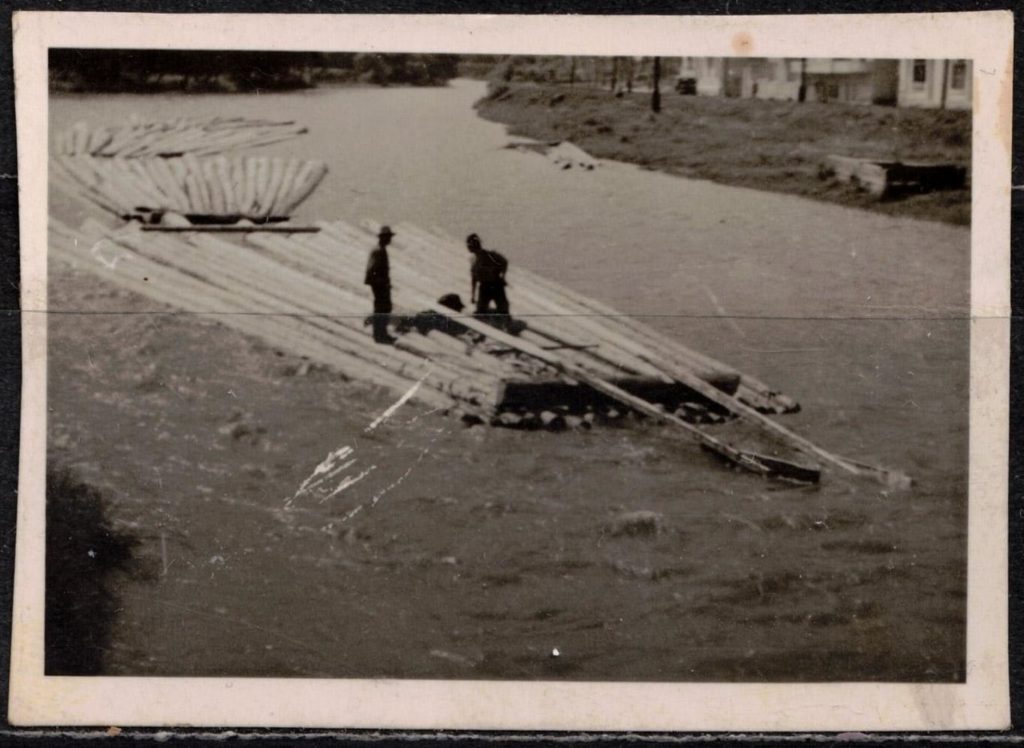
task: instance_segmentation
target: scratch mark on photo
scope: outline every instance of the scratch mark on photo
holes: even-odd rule
[[[364,433],[369,433],[375,430],[379,426],[386,422],[399,408],[411,398],[430,375],[433,369],[428,369],[428,371],[418,380],[392,405],[387,409],[365,429]]]
[[[730,325],[740,337],[746,337],[745,332],[738,325],[733,317],[729,315],[709,286],[702,284],[702,287],[715,309]]]

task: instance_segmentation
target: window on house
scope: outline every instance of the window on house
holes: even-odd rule
[[[965,60],[955,60],[952,65],[950,87],[953,90],[964,90],[966,86],[967,70],[967,64]]]
[[[923,59],[913,59],[912,82],[918,87],[923,86],[927,78],[927,61]]]

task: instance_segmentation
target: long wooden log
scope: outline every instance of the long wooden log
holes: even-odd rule
[[[301,180],[297,174],[291,194],[283,204],[281,210],[283,215],[290,215],[295,208],[308,198],[320,183],[327,172],[327,166],[321,161],[311,161],[309,169]]]
[[[214,172],[214,166],[212,160],[205,158],[202,162],[203,175],[209,191],[211,200],[211,212],[216,215],[224,215],[227,213],[226,206],[226,197],[218,178]]]
[[[177,180],[168,163],[167,159],[158,158],[144,159],[170,199],[170,206],[178,212],[184,214],[189,212],[190,207],[187,195],[183,187]]]
[[[201,162],[193,153],[187,153],[182,157],[182,161],[188,172],[194,179],[197,188],[198,198],[198,212],[208,214],[213,212],[211,197],[208,185],[204,176]]]
[[[272,217],[272,209],[278,197],[278,192],[282,183],[286,166],[285,159],[278,157],[270,158],[269,174],[266,192],[262,200],[262,209],[267,217]]]
[[[296,159],[289,159],[285,165],[280,184],[277,192],[270,206],[269,211],[271,215],[289,215],[282,210],[284,204],[288,201],[293,185],[295,176],[300,166],[300,161]]]

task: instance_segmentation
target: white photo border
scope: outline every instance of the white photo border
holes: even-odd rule
[[[23,388],[9,720],[13,725],[74,725],[610,731],[795,731],[1004,729],[1009,727],[1007,624],[1008,438],[1010,297],[1010,171],[1013,15],[1009,10],[963,13],[728,17],[718,16],[315,15],[16,12],[13,21],[21,233]],[[779,57],[966,58],[974,60],[972,188],[971,337],[967,667],[964,684],[848,683],[645,683],[44,676],[44,612],[46,396],[48,49],[53,48],[141,48],[620,55],[641,54]]]

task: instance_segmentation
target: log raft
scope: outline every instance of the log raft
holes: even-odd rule
[[[252,225],[269,227],[288,219],[302,202],[309,197],[325,176],[327,168],[323,161],[261,157],[200,157],[188,152],[182,158],[99,158],[92,156],[57,155],[53,160],[52,182],[66,191],[77,192],[81,197],[123,220],[136,219],[153,226],[152,230],[174,231],[194,225],[209,226],[215,231],[253,231]],[[178,214],[182,224],[157,223],[167,214]]]
[[[55,152],[59,155],[132,158],[181,156],[187,153],[198,155],[210,155],[237,148],[263,146],[294,138],[307,132],[306,128],[292,121],[275,121],[237,117],[218,117],[210,119],[185,118],[156,122],[131,122],[123,126],[92,126],[81,120],[56,137]]]
[[[516,266],[510,274],[515,312],[523,314],[528,324],[519,335],[513,335],[469,314],[458,314],[438,304],[439,297],[468,286],[468,258],[462,245],[435,232],[402,223],[392,246],[392,280],[395,287],[396,317],[413,320],[425,312],[458,325],[461,332],[407,328],[394,345],[375,345],[366,324],[371,305],[369,291],[362,282],[367,253],[375,244],[376,223],[318,222],[316,232],[215,234],[186,230],[175,233],[144,232],[137,224],[114,230],[91,218],[77,230],[51,219],[50,248],[52,255],[162,304],[207,317],[287,351],[327,365],[351,377],[374,382],[399,395],[414,391],[413,398],[425,405],[496,423],[515,423],[516,414],[539,406],[562,412],[591,412],[614,406],[664,422],[737,467],[763,476],[815,483],[822,467],[844,474],[869,475],[892,485],[907,485],[905,476],[834,455],[764,416],[757,405],[792,403],[758,382],[606,307]],[[775,442],[815,463],[807,464],[762,455],[715,438],[688,415],[701,410],[748,421]],[[281,185],[296,184],[303,169],[266,162],[262,177]],[[243,187],[235,196],[215,191],[199,197],[219,206],[257,194]]]

